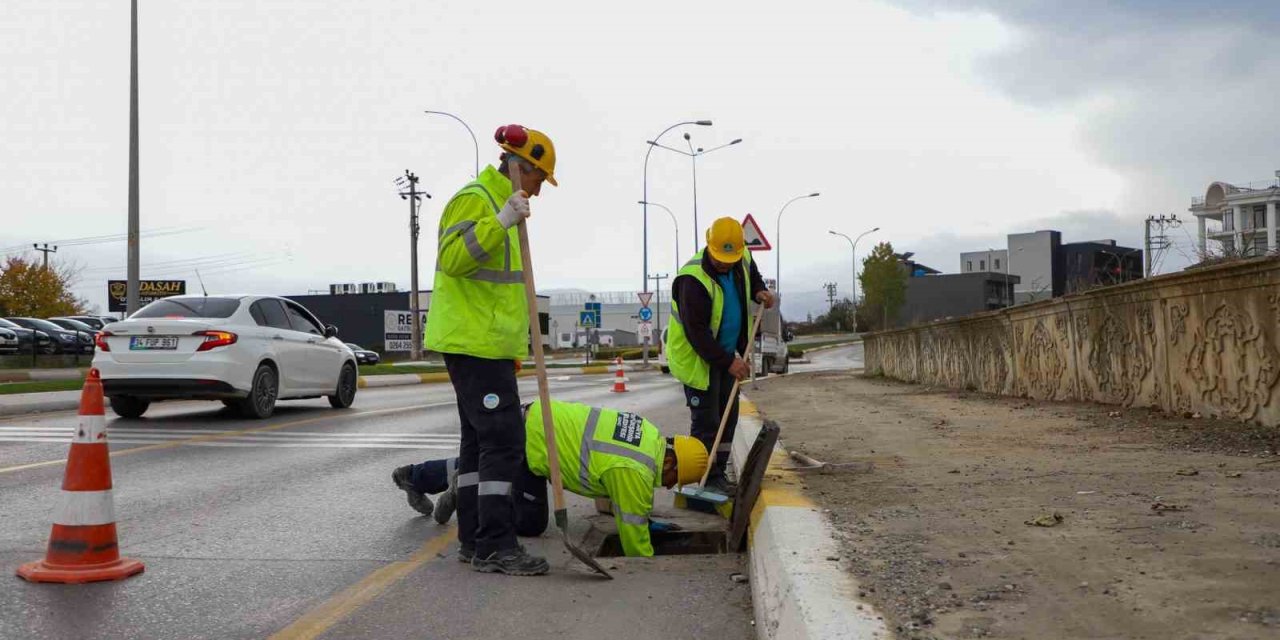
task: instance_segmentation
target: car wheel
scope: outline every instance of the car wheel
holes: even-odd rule
[[[237,406],[243,416],[253,419],[265,419],[273,415],[278,395],[278,381],[276,372],[271,366],[261,363],[255,372],[250,393],[247,397],[238,401]]]
[[[660,369],[663,374],[669,374],[671,369],[667,366],[661,366]]]
[[[113,396],[109,399],[113,412],[122,418],[129,419],[135,419],[140,417],[146,412],[151,401],[131,396]]]
[[[783,358],[783,364],[781,369],[780,374],[787,374],[789,370],[789,356]]]
[[[328,400],[331,406],[336,409],[344,409],[348,408],[353,404],[358,385],[358,378],[355,367],[349,364],[345,364],[342,369],[335,394],[328,396]]]
[[[761,377],[766,377],[773,372],[774,364],[774,359],[771,357],[766,357],[762,359],[762,366]]]

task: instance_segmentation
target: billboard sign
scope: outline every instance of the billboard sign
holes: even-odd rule
[[[139,280],[139,299],[140,305],[144,306],[162,298],[179,295],[186,295],[186,284],[184,280]],[[108,280],[108,308],[110,312],[127,312],[127,280]]]

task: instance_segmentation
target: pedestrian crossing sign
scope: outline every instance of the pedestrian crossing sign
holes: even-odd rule
[[[596,314],[592,311],[579,311],[579,323],[581,327],[589,329],[596,328]]]

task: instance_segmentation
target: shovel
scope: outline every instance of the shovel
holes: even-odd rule
[[[741,380],[735,380],[729,395],[729,400],[723,409],[722,416],[715,439],[710,451],[710,460],[698,486],[682,486],[678,492],[687,498],[707,502],[715,505],[720,505],[728,501],[729,497],[714,491],[706,489],[706,484],[725,430],[732,406],[741,386]],[[765,309],[765,305],[760,304],[747,337],[747,347],[743,358],[754,370],[751,360],[755,337]]]
[[[574,557],[604,577],[612,579],[612,575],[586,552],[572,544],[569,538],[568,519],[551,409],[548,378],[541,337],[530,247],[526,224],[522,221],[518,226],[519,241],[526,299],[530,318],[530,334],[536,373],[543,426],[547,449],[548,461],[554,500],[554,516],[557,527],[561,530],[564,545]],[[517,190],[522,183],[517,159],[513,158],[508,161],[508,170],[513,187]]]

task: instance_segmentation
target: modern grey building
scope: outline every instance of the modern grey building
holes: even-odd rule
[[[1008,306],[1019,280],[1018,276],[1005,273],[985,272],[929,275],[907,278],[906,300],[898,315],[897,326],[907,326],[952,317],[961,317],[980,312],[998,309]]]
[[[1005,272],[1018,277],[1013,296],[1013,304],[1020,304],[1042,300],[1142,278],[1143,250],[1118,245],[1114,240],[1103,240],[1063,243],[1060,231],[1042,230],[1028,233],[1008,234],[1008,249],[964,252],[960,254],[962,274],[989,271]]]

